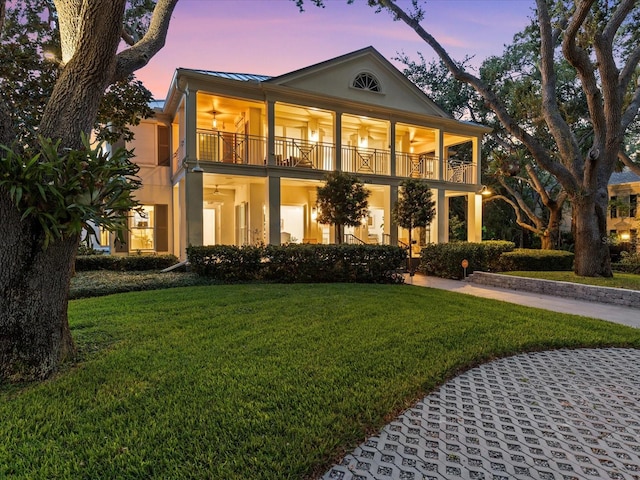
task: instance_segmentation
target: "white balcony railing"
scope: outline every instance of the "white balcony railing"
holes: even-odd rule
[[[433,156],[422,154],[413,154],[401,152],[396,153],[396,174],[400,177],[405,177],[425,179],[437,179],[438,158]]]
[[[335,147],[331,144],[321,143],[283,137],[275,137],[275,162],[277,166],[298,167],[330,171],[334,169]]]
[[[446,164],[446,172],[444,180],[455,183],[473,184],[477,183],[475,173],[475,165],[472,163],[459,160],[455,160],[449,159]]]
[[[198,151],[197,155],[199,161],[208,161],[234,164],[257,165],[264,165],[266,157],[266,152],[267,140],[263,137],[227,132],[216,132],[210,133],[198,132]]]
[[[350,147],[342,146],[342,167],[345,172],[356,173],[386,175],[390,175],[390,151],[388,150]]]

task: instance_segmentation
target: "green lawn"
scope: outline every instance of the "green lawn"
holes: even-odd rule
[[[584,277],[578,276],[571,272],[543,271],[544,272],[526,271],[516,271],[512,272],[500,272],[507,275],[511,275],[559,281],[571,282],[590,285],[640,290],[640,275],[625,273],[620,273],[614,272],[614,278],[590,277]]]
[[[537,310],[449,292],[410,286],[360,285],[249,285],[207,286],[130,293],[72,301],[69,310],[72,329],[80,351],[81,362],[50,381],[20,389],[0,387],[0,478],[39,479],[142,479],[301,479],[323,472],[336,459],[390,420],[394,415],[455,374],[476,364],[522,351],[568,347],[617,345],[640,347],[640,330],[595,320]]]

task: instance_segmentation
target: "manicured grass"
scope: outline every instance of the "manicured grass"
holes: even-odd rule
[[[625,273],[620,273],[614,272],[614,278],[590,277],[584,277],[578,276],[571,272],[547,271],[515,271],[511,272],[500,272],[508,275],[512,275],[532,278],[536,278],[559,281],[571,282],[590,285],[640,290],[640,275]]]
[[[50,381],[17,389],[0,388],[0,478],[39,479],[117,478],[122,479],[300,479],[321,473],[336,459],[433,388],[460,371],[493,358],[536,349],[610,345],[640,347],[640,330],[595,320],[554,313],[422,287],[371,285],[257,285],[253,284],[178,288],[71,301],[70,320],[82,361]]]

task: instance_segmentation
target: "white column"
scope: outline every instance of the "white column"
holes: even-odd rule
[[[475,170],[474,174],[475,174],[474,182],[481,186],[481,148],[480,150],[481,138],[479,137],[475,137],[472,139],[473,161]]]
[[[342,111],[335,111],[335,130],[334,134],[335,144],[335,162],[334,169],[338,171],[342,171],[342,151],[341,147],[342,141]]]
[[[467,235],[468,242],[482,242],[482,195],[471,193],[467,197],[467,226],[468,230]]]
[[[398,200],[398,185],[390,185],[390,200],[388,206],[389,210],[388,220],[385,219],[385,222],[389,222],[390,227],[389,231],[390,235],[390,244],[396,246],[394,245],[398,245],[398,225],[394,222],[391,214],[391,210],[395,204]]]
[[[444,157],[444,146],[443,131],[439,129],[436,132],[436,146],[435,150],[438,161],[438,174],[436,178],[440,180],[446,180],[446,172],[445,167],[446,163]]]
[[[392,120],[390,124],[390,170],[389,174],[392,176],[396,176],[396,139],[395,141],[396,133],[396,122]]]
[[[269,244],[276,245],[280,245],[281,233],[280,225],[281,221],[280,202],[281,204],[280,185],[280,178],[270,176],[267,180],[267,186],[266,191],[267,197],[266,201],[268,221],[268,238]]]
[[[267,162],[269,166],[275,165],[275,102],[272,100],[267,100],[267,120],[268,130],[267,134],[268,142],[267,149],[268,153],[267,158]]]
[[[188,168],[185,172],[185,201],[186,235],[187,245],[200,246],[203,241],[203,175],[202,171],[193,171],[197,157],[197,91],[186,89],[185,93],[186,97],[185,108],[185,151]]]
[[[449,200],[445,195],[445,191],[442,189],[438,189],[436,199],[436,221],[435,223],[436,227],[435,238],[437,238],[437,243],[447,243],[449,240]]]

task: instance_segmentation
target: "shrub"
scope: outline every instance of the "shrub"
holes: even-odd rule
[[[224,245],[214,246],[188,246],[187,255],[193,271],[199,275],[213,278],[225,282],[234,282],[252,280],[258,278],[261,267],[262,253],[262,247],[245,246],[241,247]]]
[[[187,254],[193,270],[198,274],[211,277],[224,282],[234,282],[252,280],[263,280],[284,283],[354,282],[371,283],[382,283],[403,282],[403,277],[397,273],[405,261],[406,255],[402,249],[394,246],[374,245],[306,245],[291,244],[283,246],[243,247],[224,246],[192,247],[187,248]]]
[[[161,270],[177,263],[178,259],[173,255],[144,255],[126,256],[104,255],[77,255],[75,266],[76,271],[110,270],[113,271],[140,271]]]
[[[500,267],[500,255],[504,252],[512,251],[515,246],[512,242],[504,241],[488,241],[480,243],[464,242],[455,242],[440,244],[430,244],[422,249],[420,263],[418,271],[425,274],[446,278],[461,279],[465,275],[461,263],[465,258],[468,262],[467,274],[471,273],[476,270],[487,271],[498,271]]]
[[[500,269],[503,271],[568,271],[572,270],[574,255],[573,253],[561,250],[520,249],[516,249],[510,252],[504,252],[500,257]]]
[[[623,252],[620,257],[620,261],[612,264],[612,269],[618,272],[625,273],[640,274],[640,253],[633,253]]]

